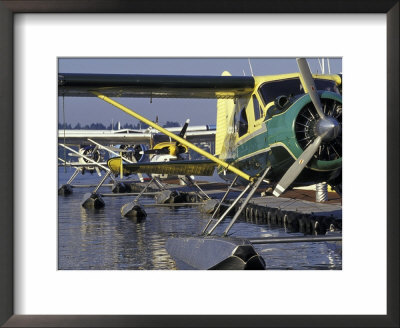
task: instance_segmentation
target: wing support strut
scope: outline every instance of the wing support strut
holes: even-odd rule
[[[241,213],[253,196],[255,192],[262,182],[269,171],[271,167],[268,167],[264,172],[253,185],[251,190],[244,201],[240,206],[238,210],[235,214],[228,226],[225,230],[223,234],[223,236],[227,236],[228,233],[231,228]]]
[[[112,174],[111,170],[108,170],[106,174],[104,176],[99,183],[91,193],[85,193],[82,200],[81,205],[82,207],[87,208],[97,208],[95,209],[101,208],[105,206],[105,203],[100,194],[96,193],[103,184],[107,178]]]
[[[75,170],[69,180],[58,189],[58,194],[61,195],[68,195],[72,193],[72,188],[71,183],[82,170],[82,168],[75,168]],[[64,160],[60,158],[58,158],[62,163],[63,161],[63,165],[66,169],[66,165],[68,163]]]
[[[253,181],[253,178],[244,172],[238,169],[226,162],[214,156],[207,152],[184,139],[165,129],[150,120],[149,120],[132,110],[128,108],[106,96],[96,91],[92,91],[92,93],[102,100],[112,105],[126,113],[132,116],[146,124],[163,133],[169,137],[193,150],[207,158],[213,161],[217,164],[239,176],[249,181]]]
[[[96,194],[99,189],[105,181],[106,180],[109,175],[110,177],[111,171],[108,171],[104,176],[97,186],[95,188],[92,193],[92,194]]]
[[[197,188],[197,189],[201,192],[197,194],[201,197],[202,199],[204,195],[205,196],[206,199],[211,199],[201,188],[190,176],[187,175],[183,177],[179,177],[180,180],[187,185],[190,186]],[[203,194],[203,196],[201,196],[200,193]]]
[[[76,168],[76,170],[75,171],[67,182],[67,183],[65,184],[70,185],[75,178],[82,170],[81,168]]]
[[[155,179],[153,176],[152,178],[146,185],[142,190],[132,202],[132,203],[136,204],[140,198],[148,188],[153,181],[155,181]]]
[[[204,228],[201,234],[204,235],[215,216],[218,212],[221,205],[224,202],[230,191],[236,182],[238,178],[236,175],[231,184],[228,188],[226,192],[219,203],[218,203],[217,207],[214,211],[214,212]]]
[[[75,171],[74,172],[70,178],[66,183],[65,185],[70,185],[72,182],[76,177],[82,170],[82,168],[75,168]],[[68,163],[64,160],[60,158],[57,159],[61,161],[62,163],[63,161],[63,166],[66,167]]]
[[[205,234],[209,236],[222,221],[231,210],[239,201],[250,188],[252,188],[242,204],[240,205],[238,210],[235,214],[228,226],[224,231],[223,236],[227,236],[227,234],[241,213],[253,196],[255,192],[269,171],[271,167],[268,167],[261,176],[259,176],[257,180],[250,182],[240,194],[232,203],[228,208],[222,215],[218,220],[214,226]],[[207,226],[204,230],[209,226]]]

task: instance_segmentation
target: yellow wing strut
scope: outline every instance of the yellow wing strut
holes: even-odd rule
[[[157,124],[147,119],[139,114],[117,102],[102,94],[98,92],[94,91],[92,92],[99,98],[107,102],[128,114],[161,132],[173,139],[202,155],[207,158],[213,161],[219,165],[241,177],[249,181],[253,181],[253,178],[242,171],[238,169],[226,162],[221,160],[191,143],[186,140],[163,128]]]

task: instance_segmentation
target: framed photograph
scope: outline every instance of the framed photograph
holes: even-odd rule
[[[0,223],[0,324],[6,326],[166,326],[300,326],[398,326],[398,171],[398,86],[399,2],[395,1],[338,4],[334,2],[320,1],[306,4],[295,1],[250,4],[242,2],[194,4],[189,7],[180,2],[94,1],[86,4],[64,1],[0,1],[1,34],[0,71],[2,120],[1,141],[4,150],[13,145],[13,157],[7,156],[1,165],[1,188],[2,216]],[[344,123],[343,213],[344,237],[342,270],[270,270],[247,273],[219,271],[120,270],[104,265],[92,267],[67,261],[70,255],[66,254],[60,267],[59,247],[60,239],[57,212],[59,208],[56,192],[58,185],[55,158],[57,151],[57,119],[60,123],[59,73],[68,68],[68,59],[94,57],[107,73],[107,59],[116,58],[233,58],[264,58],[327,57],[340,58],[344,77],[343,103],[345,108]],[[90,71],[90,60],[79,62],[81,72]],[[246,70],[260,69],[249,63]],[[78,253],[86,250],[88,245],[82,245]],[[81,226],[78,233],[87,234]],[[157,71],[155,61],[151,65]]]

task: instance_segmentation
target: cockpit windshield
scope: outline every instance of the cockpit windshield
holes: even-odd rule
[[[288,96],[295,96],[304,94],[304,90],[299,78],[293,78],[291,79],[287,79],[276,81],[267,82],[260,86],[259,90],[265,104],[272,102],[278,97],[283,95]],[[328,91],[339,93],[339,91],[336,85],[335,81],[323,79],[314,79],[317,90]]]

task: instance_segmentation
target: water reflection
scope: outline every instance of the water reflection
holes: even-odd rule
[[[58,267],[62,270],[117,270],[121,269],[138,270],[160,269],[175,270],[177,266],[165,249],[165,243],[170,236],[178,234],[197,234],[201,232],[210,216],[200,213],[198,207],[146,207],[147,219],[140,223],[136,223],[131,220],[120,217],[120,207],[129,201],[129,197],[114,197],[106,198],[106,207],[99,210],[86,210],[80,206],[80,202],[87,189],[75,188],[73,194],[67,197],[59,196],[58,209]],[[331,243],[294,243],[288,244],[256,245],[256,249],[263,257],[269,269],[341,269],[342,265],[341,247]],[[231,231],[234,236],[247,238],[287,236],[288,232],[286,227],[271,225],[260,219],[252,222],[241,220],[234,225]],[[216,229],[217,234],[224,232],[229,220]],[[153,198],[142,198],[143,203],[154,203]],[[109,188],[102,188],[99,192],[109,192]],[[62,171],[59,176],[67,180],[64,175]],[[96,181],[95,177],[89,177],[92,181]],[[300,232],[290,235],[302,235]]]

